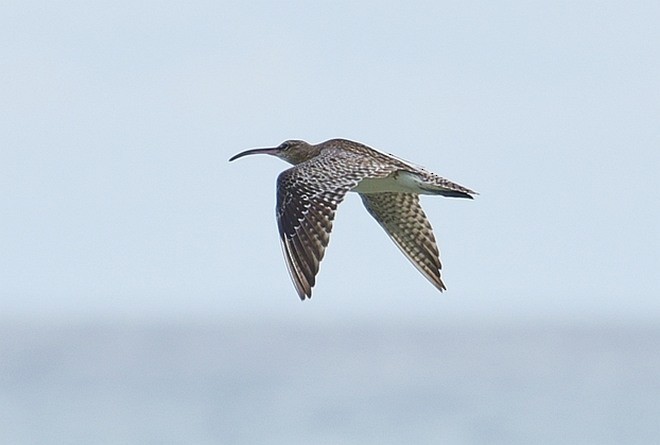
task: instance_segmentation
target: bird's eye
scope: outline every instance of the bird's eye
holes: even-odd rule
[[[287,141],[288,142],[284,142],[279,146],[280,150],[285,150],[289,148],[290,147],[290,143]]]

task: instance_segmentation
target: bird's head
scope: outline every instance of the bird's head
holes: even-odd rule
[[[320,153],[320,148],[301,140],[287,140],[278,146],[270,148],[258,148],[247,150],[237,154],[229,159],[230,162],[241,157],[254,154],[267,154],[276,156],[294,165],[295,165],[308,160],[316,156]]]

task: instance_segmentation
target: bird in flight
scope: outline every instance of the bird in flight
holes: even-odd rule
[[[275,156],[294,165],[278,175],[276,213],[282,249],[289,273],[300,299],[310,298],[320,264],[328,243],[336,210],[348,191],[359,193],[365,207],[414,266],[440,291],[447,290],[441,278],[441,261],[432,228],[419,202],[419,194],[472,199],[477,193],[408,162],[360,143],[344,139],[332,139],[315,145],[299,140],[288,140],[276,147],[250,149],[233,156],[229,161],[253,154],[267,154]]]

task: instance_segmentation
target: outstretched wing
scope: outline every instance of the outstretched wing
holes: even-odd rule
[[[441,263],[439,257],[439,253],[431,226],[424,212],[419,203],[419,196],[415,194],[383,192],[379,193],[359,194],[367,210],[379,223],[394,242],[419,271],[441,291],[447,290],[441,278]]]
[[[277,181],[277,207],[276,211],[281,243],[288,270],[300,299],[310,298],[316,275],[328,243],[337,206],[342,202],[347,192],[355,187],[362,178],[372,175],[376,169],[372,166],[364,163],[360,158],[349,153],[328,150],[311,160],[300,164],[281,173]]]

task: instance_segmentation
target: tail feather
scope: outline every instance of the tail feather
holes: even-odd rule
[[[424,187],[422,188],[430,194],[439,195],[446,197],[457,198],[474,199],[473,194],[479,194],[472,191],[467,191],[445,188],[430,188]]]

